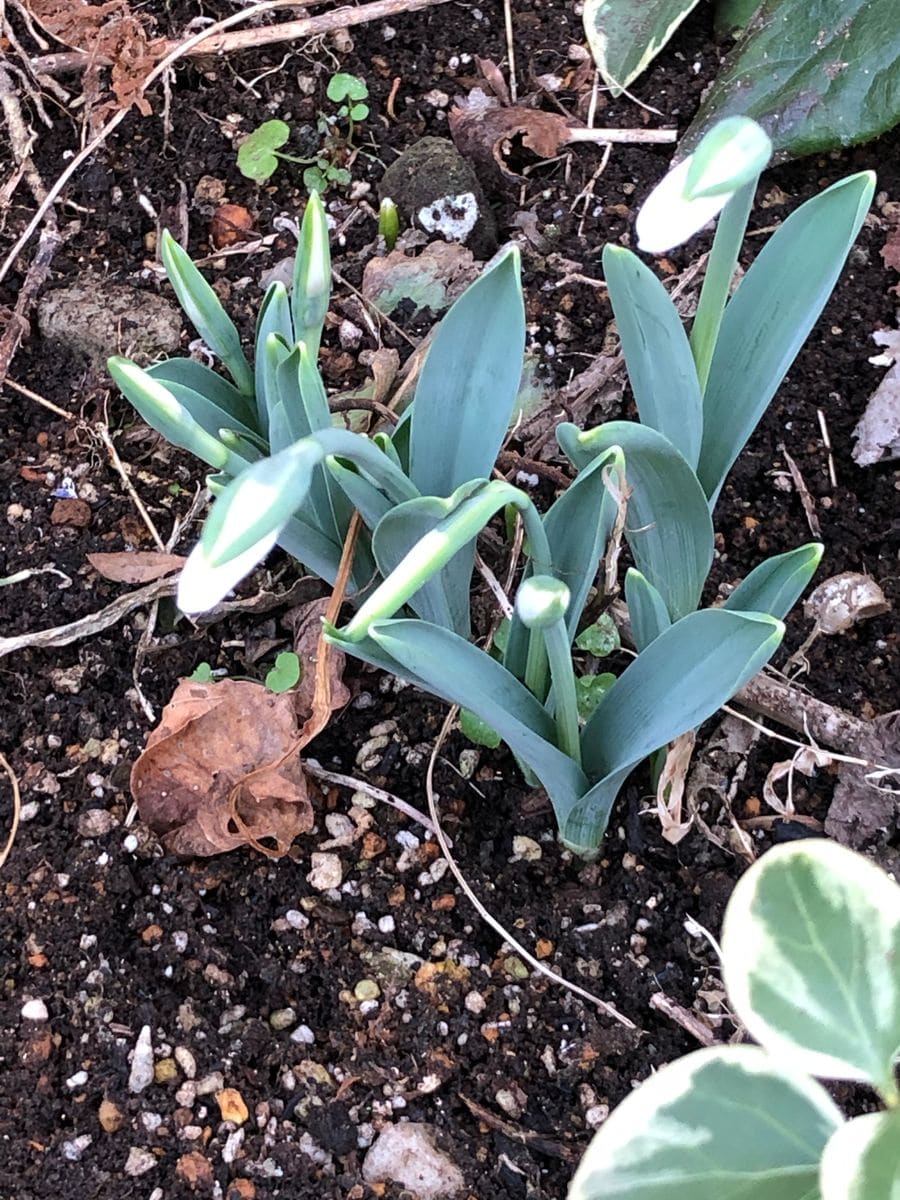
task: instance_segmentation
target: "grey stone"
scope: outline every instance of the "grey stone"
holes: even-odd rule
[[[451,1200],[465,1189],[464,1178],[459,1168],[448,1155],[435,1145],[433,1127],[420,1123],[404,1123],[385,1127],[366,1154],[362,1171],[364,1180],[369,1184],[396,1183],[406,1190],[415,1200]]]
[[[102,367],[107,357],[114,354],[126,354],[141,362],[148,362],[162,354],[171,354],[178,350],[181,342],[182,318],[179,308],[164,297],[128,285],[113,283],[96,276],[87,275],[67,287],[51,291],[43,296],[38,306],[38,326],[43,338],[62,347],[77,358],[86,359],[93,365]]]

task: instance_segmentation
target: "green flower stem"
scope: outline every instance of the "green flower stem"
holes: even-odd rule
[[[541,629],[530,629],[529,633],[524,680],[524,684],[535,697],[543,703],[547,696],[550,678],[547,650]]]
[[[711,363],[740,250],[744,237],[758,180],[758,175],[734,193],[725,206],[720,217],[710,254],[690,337],[690,342],[696,366],[701,392],[705,391]]]
[[[352,642],[364,639],[373,621],[392,617],[427,581],[444,567],[457,552],[474,539],[498,509],[513,503],[522,513],[536,568],[546,571],[550,560],[549,547],[541,519],[529,497],[518,489],[499,480],[485,484],[420,539],[358,611],[341,634],[344,640]]]
[[[576,686],[571,653],[571,645],[565,619],[561,618],[540,631],[534,630],[532,634],[542,632],[548,657],[553,688],[553,696],[559,748],[581,767],[581,748]]]

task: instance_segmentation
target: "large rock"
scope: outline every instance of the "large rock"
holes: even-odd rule
[[[180,347],[182,324],[181,312],[175,304],[154,293],[87,274],[67,287],[45,293],[38,305],[38,327],[44,338],[61,346],[77,358],[86,359],[93,365],[102,366],[109,355],[126,354],[142,362],[148,362],[162,355],[176,352]]]
[[[464,1190],[465,1182],[461,1171],[449,1156],[435,1146],[433,1127],[422,1123],[401,1123],[384,1128],[367,1153],[363,1165],[363,1178],[371,1185],[382,1183],[396,1183],[406,1190],[414,1200],[451,1200]]]
[[[450,140],[434,137],[426,137],[413,144],[386,171],[379,186],[379,197],[392,199],[407,222],[431,234],[438,234],[448,241],[464,243],[481,259],[488,259],[497,249],[497,224],[472,165],[461,156]]]

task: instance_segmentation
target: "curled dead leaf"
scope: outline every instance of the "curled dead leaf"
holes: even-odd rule
[[[860,621],[870,619],[888,612],[890,606],[880,586],[869,576],[854,572],[843,572],[824,581],[810,595],[804,604],[804,616],[815,621],[817,632],[829,635],[845,632]]]
[[[570,138],[572,128],[562,115],[522,106],[501,107],[495,99],[476,88],[452,109],[449,116],[449,125],[452,137],[461,154],[481,166],[497,172],[506,180],[519,181],[522,176],[514,167],[515,153],[524,151],[543,159],[553,158]]]
[[[832,756],[826,752],[810,746],[798,749],[792,759],[778,762],[771,767],[763,786],[763,796],[767,804],[775,811],[786,818],[792,818],[796,812],[793,797],[793,776],[796,771],[809,778],[813,777],[817,768],[828,767],[833,761]],[[775,789],[775,784],[784,779],[788,780],[786,797],[783,801]]]
[[[152,582],[174,572],[182,567],[186,560],[184,556],[153,551],[129,551],[104,553],[100,552],[87,554],[87,560],[96,571],[104,578],[111,581],[135,584],[143,584]]]
[[[285,855],[295,837],[313,828],[313,813],[299,751],[322,730],[329,713],[346,703],[349,695],[341,680],[344,656],[328,652],[322,664],[318,662],[322,613],[327,602],[319,599],[304,607],[297,620],[295,648],[305,667],[297,690],[274,695],[260,683],[227,679],[215,684],[182,679],[131,772],[131,790],[142,818],[172,854],[209,856],[249,844],[272,857]]]

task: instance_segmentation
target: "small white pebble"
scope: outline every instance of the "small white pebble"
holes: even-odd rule
[[[125,852],[133,854],[139,848],[139,840],[135,834],[128,834],[123,840],[122,847]]]
[[[83,1134],[62,1144],[61,1151],[64,1159],[71,1162],[78,1162],[81,1158],[84,1152],[91,1144],[93,1140],[92,1136],[88,1134]]]
[[[290,1037],[293,1042],[304,1045],[309,1045],[315,1043],[315,1035],[311,1028],[307,1025],[301,1024],[291,1033]]]
[[[88,1072],[85,1070],[81,1070],[66,1079],[66,1087],[71,1090],[75,1090],[85,1085],[88,1080]]]
[[[124,1169],[125,1174],[131,1177],[138,1177],[153,1169],[157,1164],[156,1156],[146,1149],[139,1147],[130,1147]]]
[[[142,1093],[154,1080],[154,1060],[150,1025],[144,1025],[140,1031],[133,1054],[128,1083],[129,1091],[135,1094]]]
[[[380,917],[377,924],[379,931],[384,934],[389,934],[394,932],[396,927],[394,917],[390,915]]]
[[[46,1005],[44,1001],[39,999],[32,999],[23,1004],[21,1011],[22,1019],[42,1022],[49,1020],[49,1013]]]

